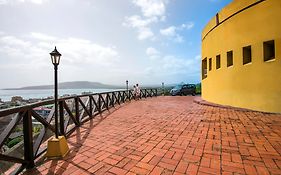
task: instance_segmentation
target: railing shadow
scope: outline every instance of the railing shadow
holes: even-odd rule
[[[58,105],[59,109],[58,113],[59,121],[59,125],[55,126],[53,120],[54,120],[54,101],[52,100],[44,101],[20,107],[4,110],[0,110],[0,118],[8,116],[8,115],[17,114],[17,115],[9,124],[1,134],[0,141],[0,148],[2,147],[22,118],[24,139],[24,156],[20,158],[5,155],[0,152],[0,160],[21,164],[21,166],[14,171],[13,174],[18,174],[24,169],[30,169],[41,164],[39,162],[45,162],[49,167],[48,171],[52,171],[57,170],[57,165],[62,163],[60,161],[54,160],[48,162],[47,164],[43,154],[46,152],[46,142],[45,137],[47,132],[55,132],[55,127],[59,130],[59,135],[70,136],[69,144],[72,149],[68,156],[69,159],[73,162],[72,160],[80,149],[79,145],[81,146],[87,139],[89,134],[93,128],[109,116],[113,112],[119,109],[122,105],[135,98],[132,90],[125,91],[116,91],[67,97],[58,99]],[[52,109],[47,118],[42,117],[41,115],[35,112],[35,108],[46,105],[51,105]],[[44,127],[34,142],[33,136],[33,123],[32,118],[34,118]],[[143,98],[158,96],[157,89],[142,89],[139,97]],[[68,163],[64,162],[63,167],[68,167]],[[71,138],[76,137],[75,141]]]
[[[38,162],[38,165],[48,164],[47,167],[45,166],[48,170],[47,174],[59,174],[57,175],[63,174],[66,169],[69,168],[73,167],[73,166],[78,168],[81,170],[87,171],[88,170],[84,168],[79,165],[79,163],[75,163],[75,158],[81,149],[81,147],[87,139],[93,129],[97,126],[104,120],[113,113],[122,107],[122,105],[118,106],[116,106],[105,112],[95,116],[93,116],[93,119],[86,122],[82,125],[74,130],[69,137],[67,142],[70,147],[70,150],[67,156],[61,160],[49,160],[45,158],[42,159],[41,162]],[[40,166],[39,168],[36,167],[27,171],[23,174],[42,174],[40,170]],[[74,140],[70,138],[75,138],[75,141],[71,141]]]

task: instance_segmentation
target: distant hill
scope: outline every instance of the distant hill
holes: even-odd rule
[[[123,88],[125,87],[111,85],[103,84],[98,82],[80,81],[74,81],[72,82],[63,82],[58,84],[59,89],[118,89]],[[40,85],[38,86],[30,86],[18,88],[7,88],[3,90],[37,90],[48,89],[52,89],[55,87],[52,85]]]

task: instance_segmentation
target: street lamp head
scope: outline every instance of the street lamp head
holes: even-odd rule
[[[51,60],[54,65],[59,65],[60,61],[61,54],[57,51],[56,46],[55,49],[50,53],[51,57]]]

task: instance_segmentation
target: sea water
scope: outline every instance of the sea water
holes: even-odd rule
[[[0,90],[0,99],[3,101],[10,101],[13,96],[19,96],[23,97],[23,99],[27,100],[33,98],[46,98],[54,95],[54,90],[52,89],[45,89],[43,90]],[[89,92],[96,93],[113,91],[122,90],[120,89],[60,89],[58,90],[59,96],[62,96],[66,94],[71,95],[81,95],[82,92]]]

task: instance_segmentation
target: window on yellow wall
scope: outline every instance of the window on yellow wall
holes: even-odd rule
[[[209,58],[209,71],[213,70],[212,69],[212,58]]]
[[[251,46],[245,46],[247,47],[243,47],[243,65],[247,64],[252,62],[252,55]]]
[[[206,58],[202,60],[202,79],[205,79],[207,76],[207,58]]]
[[[275,59],[275,45],[274,40],[270,40],[272,41],[267,41],[263,43],[264,59],[264,61],[267,61]]]
[[[216,57],[216,69],[219,69],[221,66],[221,57],[222,56],[218,55]]]
[[[227,67],[234,65],[233,64],[233,51],[228,51],[227,54]]]

